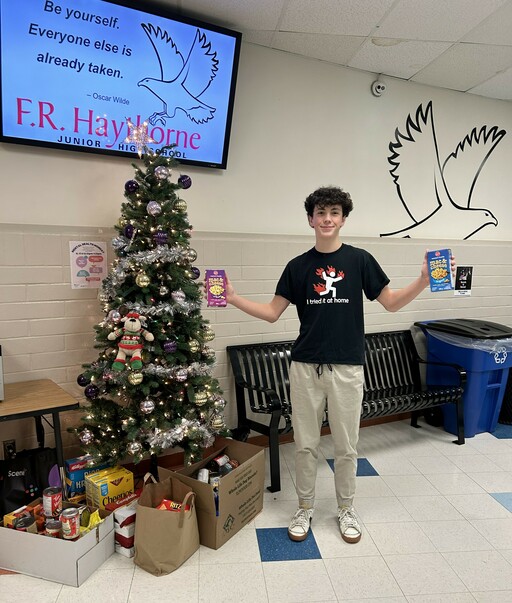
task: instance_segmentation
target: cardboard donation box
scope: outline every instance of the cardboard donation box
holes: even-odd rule
[[[200,539],[201,544],[213,549],[218,549],[243,527],[252,520],[263,508],[265,465],[264,449],[254,445],[227,439],[219,438],[216,443],[220,448],[200,462],[175,472],[159,467],[159,475],[160,481],[172,474],[192,488],[196,496],[196,507]],[[226,454],[231,459],[235,459],[241,464],[221,478],[218,487],[218,512],[212,485],[196,479],[198,470],[204,467],[214,458],[221,454]]]
[[[100,515],[103,521],[75,541],[71,541],[32,533],[19,531],[12,528],[0,527],[0,568],[10,570],[32,576],[72,586],[78,587],[102,565],[114,552],[114,529],[113,514],[100,509]],[[64,508],[70,505],[64,504]]]

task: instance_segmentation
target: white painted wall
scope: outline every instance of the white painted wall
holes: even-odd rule
[[[373,75],[244,43],[242,48],[228,167],[227,171],[188,167],[182,170],[193,177],[193,187],[185,194],[192,223],[199,231],[298,234],[309,233],[301,204],[307,194],[320,185],[338,184],[351,193],[356,207],[346,228],[352,236],[377,236],[382,232],[407,226],[410,222],[401,204],[389,173],[388,148],[396,128],[404,128],[407,116],[415,113],[418,106],[432,100],[440,157],[445,158],[474,127],[497,125],[508,132],[482,170],[474,195],[474,203],[491,209],[498,219],[499,227],[486,227],[476,236],[480,239],[510,240],[512,221],[509,192],[512,188],[512,104],[386,78],[387,90],[379,99],[369,92]],[[117,221],[123,196],[123,183],[133,175],[130,160],[7,144],[0,144],[0,164],[4,172],[0,223],[96,226],[110,226]],[[450,232],[453,225],[448,223],[441,233],[438,227],[422,232],[423,237],[458,237]],[[417,170],[433,169],[422,161]],[[418,194],[425,195],[431,192],[419,190]]]

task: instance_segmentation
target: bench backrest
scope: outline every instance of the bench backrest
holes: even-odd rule
[[[365,334],[365,367],[364,400],[370,400],[413,392],[421,388],[421,381],[413,337],[409,330],[378,333]],[[293,341],[277,342],[249,344],[228,347],[227,351],[234,371],[235,383],[246,382],[254,386],[275,390],[283,406],[282,415],[288,415],[291,411],[289,377],[289,366]],[[263,412],[268,412],[264,396],[258,392],[243,390],[248,397],[251,409],[257,412],[261,408]]]

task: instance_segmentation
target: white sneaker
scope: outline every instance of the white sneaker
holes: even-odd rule
[[[362,533],[362,531],[353,507],[344,507],[339,509],[338,510],[338,518],[341,535],[344,541],[348,543],[356,543],[360,541]]]
[[[296,541],[301,541],[305,540],[308,534],[313,515],[313,509],[309,509],[299,508],[294,515],[288,527],[288,535],[291,540]]]

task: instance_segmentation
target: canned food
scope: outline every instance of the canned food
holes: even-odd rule
[[[221,477],[219,473],[211,472],[210,473],[209,478],[209,482],[212,487],[217,488],[218,488],[220,481]]]
[[[54,517],[58,517],[62,510],[62,489],[55,487],[48,487],[43,490],[43,511],[45,516],[49,518]]]
[[[208,483],[209,479],[209,470],[205,468],[203,468],[198,471],[198,474],[197,479],[202,482]]]
[[[62,538],[68,540],[75,540],[79,537],[80,533],[80,514],[78,508],[69,508],[61,512],[60,519],[62,526]]]
[[[56,538],[61,538],[62,532],[62,525],[61,521],[54,519],[50,519],[46,521],[45,530],[45,535]]]
[[[26,532],[37,534],[37,526],[34,517],[30,516],[25,516],[19,518],[14,521],[13,526],[15,530]]]

